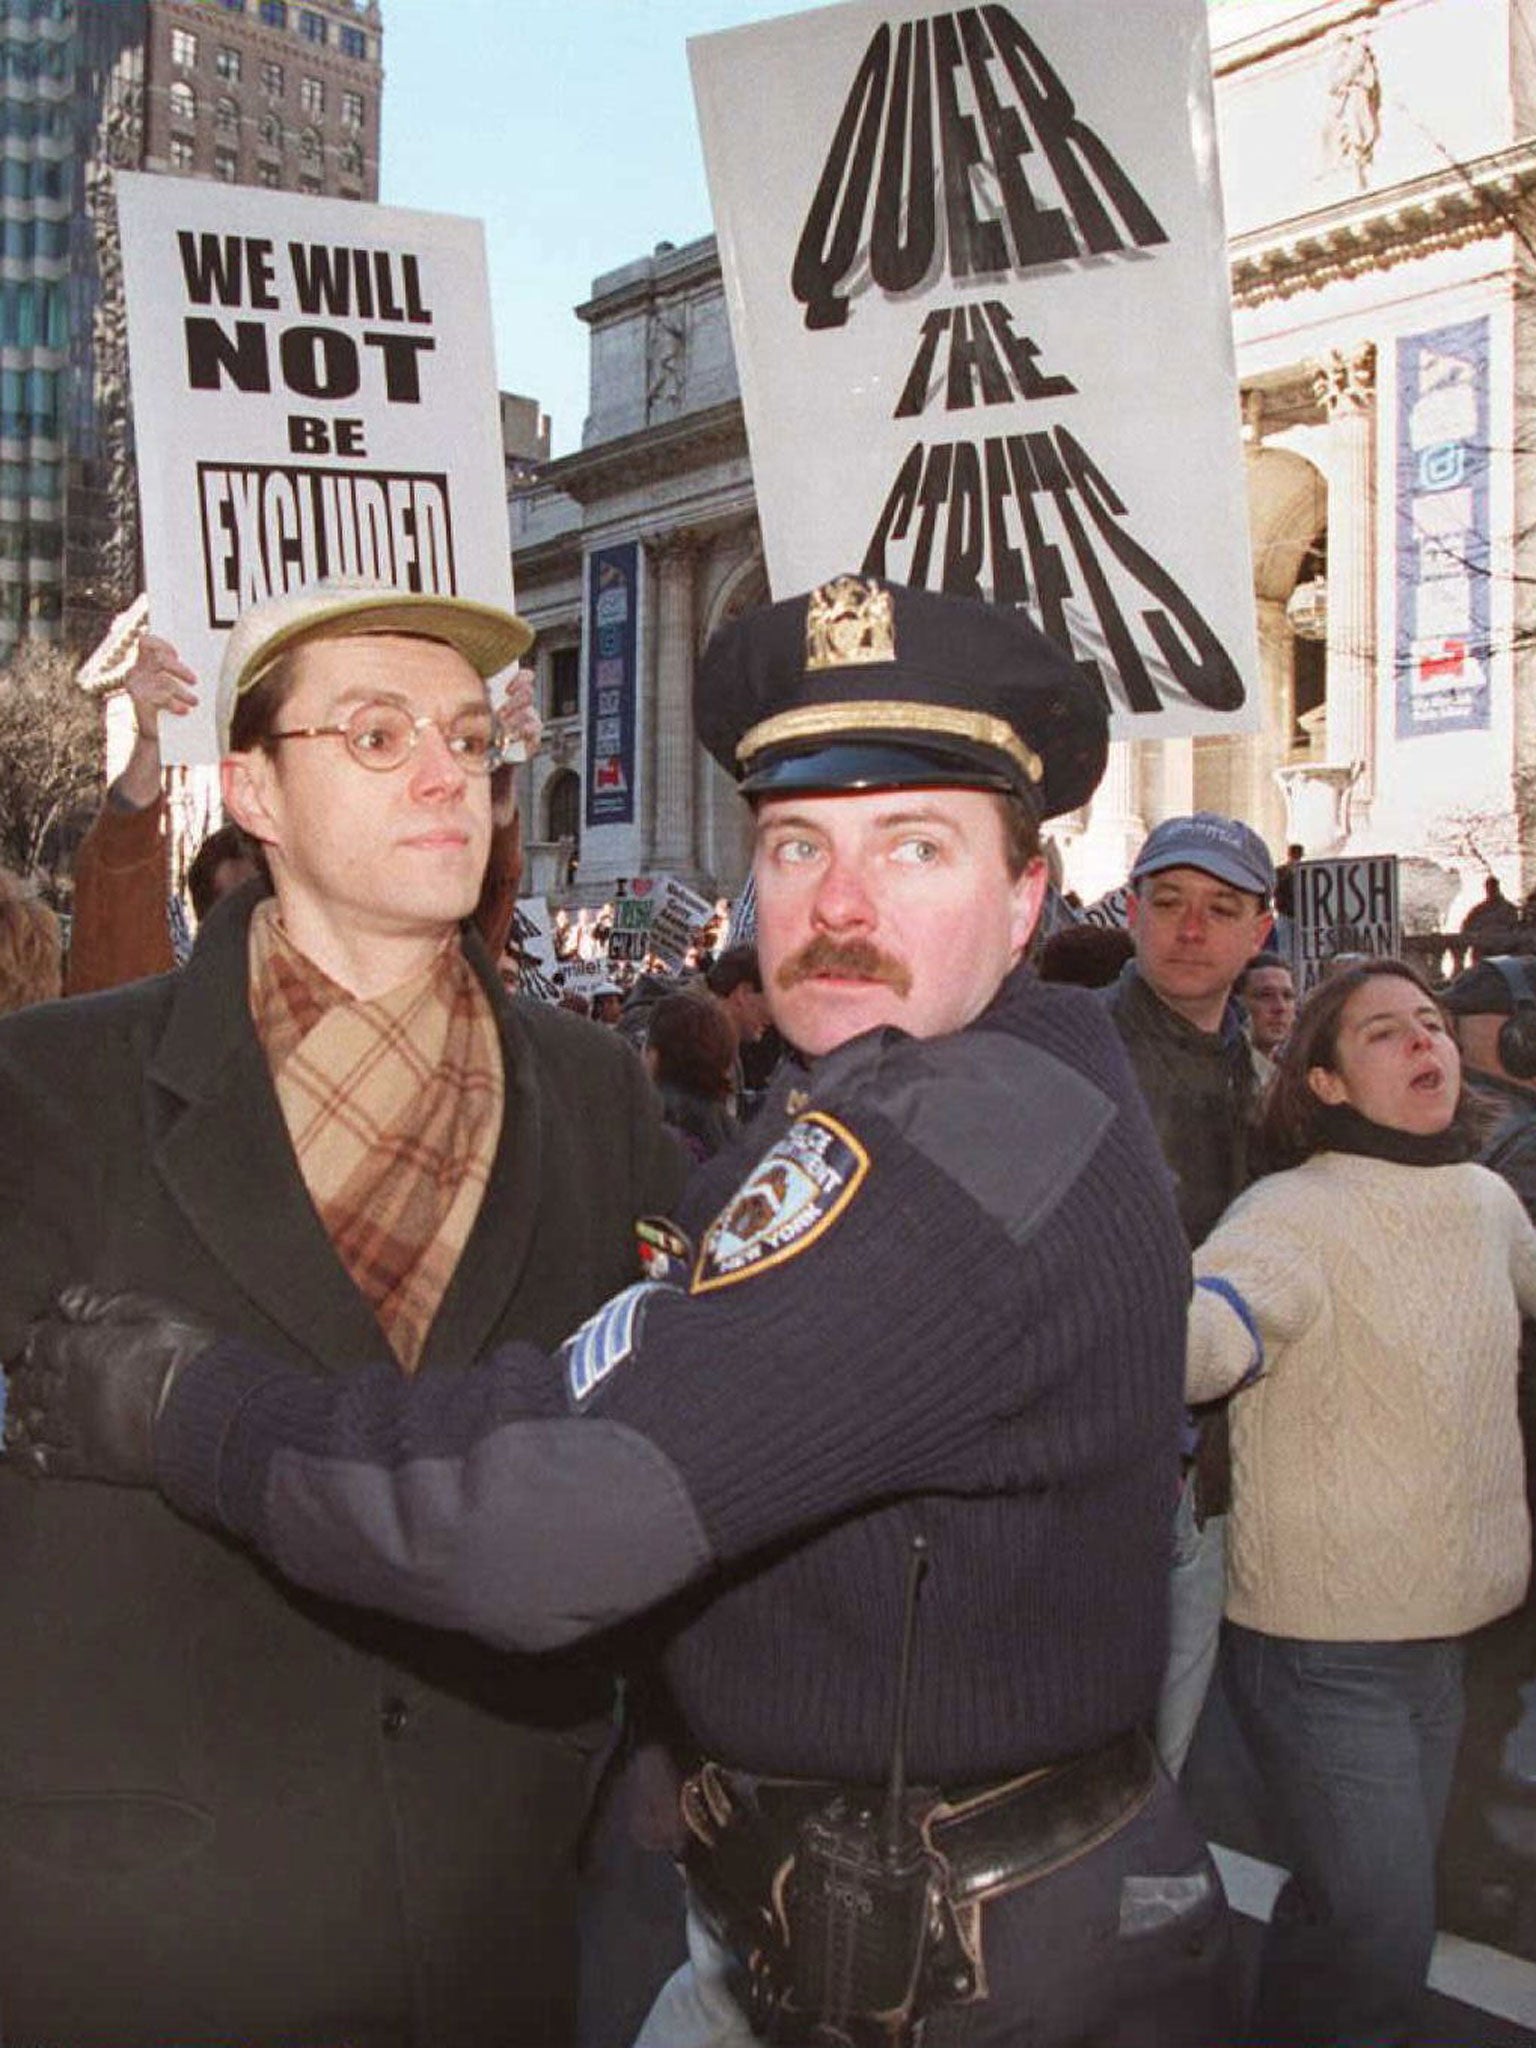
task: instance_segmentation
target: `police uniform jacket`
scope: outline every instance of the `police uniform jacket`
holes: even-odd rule
[[[1528,1089],[1481,1070],[1467,1068],[1465,1078],[1480,1106],[1487,1111],[1488,1126],[1478,1158],[1500,1174],[1512,1187],[1536,1222],[1536,1096]]]
[[[571,1859],[605,1685],[593,1662],[493,1654],[464,1637],[385,1620],[300,1593],[150,1495],[82,1483],[41,1487],[0,1465],[0,2027],[34,2048],[190,2048],[216,2042],[360,2048],[542,2048],[567,2036],[574,1971]],[[336,1384],[389,1354],[368,1306],[337,1259],[303,1187],[248,1008],[246,954],[252,888],[215,911],[182,973],[16,1015],[0,1028],[0,1354],[15,1353],[30,1317],[71,1277],[175,1296],[313,1380]],[[550,1346],[635,1273],[632,1217],[671,1199],[679,1169],[636,1061],[604,1032],[556,1012],[506,1001],[475,941],[465,942],[498,1009],[506,1077],[504,1127],[480,1214],[431,1335],[419,1378],[424,1385],[506,1338]]]
[[[1090,1748],[1151,1714],[1164,1655],[1168,1513],[1175,1482],[1188,1266],[1155,1141],[1112,1026],[1092,997],[1016,972],[974,1026],[939,1040],[872,1032],[817,1063],[800,1094],[781,1092],[752,1131],[757,1158],[716,1161],[701,1179],[698,1244],[665,1279],[626,1290],[549,1360],[529,1345],[509,1345],[473,1373],[404,1385],[383,1372],[319,1383],[276,1370],[246,1342],[222,1341],[177,1378],[156,1431],[161,1486],[192,1512],[219,1520],[308,1584],[523,1648],[557,1646],[671,1597],[669,1672],[690,1728],[706,1750],[746,1770],[870,1780],[885,1769],[908,1539],[921,1529],[934,1557],[920,1612],[910,1751],[917,1780],[966,1785]]]

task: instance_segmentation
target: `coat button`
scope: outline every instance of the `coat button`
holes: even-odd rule
[[[392,1738],[401,1736],[410,1721],[410,1710],[406,1701],[396,1696],[391,1696],[383,1702],[380,1714],[381,1727],[385,1735]]]

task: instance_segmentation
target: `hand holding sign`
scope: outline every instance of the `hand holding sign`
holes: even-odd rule
[[[503,762],[515,764],[526,763],[536,755],[542,742],[543,722],[535,701],[535,672],[527,667],[519,667],[510,674],[497,714]]]
[[[492,781],[493,820],[497,826],[509,825],[519,812],[513,768],[533,758],[542,743],[543,722],[535,704],[535,671],[522,666],[512,672],[497,711],[497,725],[502,744],[502,764],[494,771]]]
[[[163,711],[182,717],[196,707],[198,678],[180,658],[171,642],[146,633],[140,640],[132,668],[126,678],[126,688],[134,706],[137,733],[146,740],[158,740],[158,718]]]

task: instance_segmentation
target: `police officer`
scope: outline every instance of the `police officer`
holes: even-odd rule
[[[744,1148],[706,1168],[674,1223],[641,1227],[649,1272],[549,1356],[507,1344],[472,1374],[307,1379],[157,1303],[77,1293],[35,1331],[9,1407],[13,1450],[45,1471],[147,1482],[318,1590],[528,1649],[554,1648],[649,1608],[665,1623],[667,1673],[701,1759],[685,1790],[693,1961],[665,1991],[641,2042],[903,2041],[920,2015],[924,2041],[1190,2048],[1227,2041],[1225,1905],[1212,1863],[1140,1732],[1155,1704],[1164,1656],[1168,1504],[1175,1487],[1189,1268],[1157,1148],[1111,1023],[1088,993],[1041,986],[1020,962],[1045,889],[1038,823],[1088,799],[1106,757],[1104,708],[1075,665],[1018,615],[857,577],[842,577],[725,628],[702,660],[695,703],[700,737],[754,806],[761,971],[777,1025],[794,1050]]]

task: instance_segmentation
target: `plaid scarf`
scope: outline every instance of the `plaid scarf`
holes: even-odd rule
[[[455,938],[422,974],[376,999],[356,999],[301,953],[283,931],[272,898],[259,904],[250,926],[250,998],[255,1029],[266,1054],[301,1175],[340,1260],[370,1303],[403,1371],[413,1373],[479,1209],[500,1135],[505,1083],[493,1008]]]

